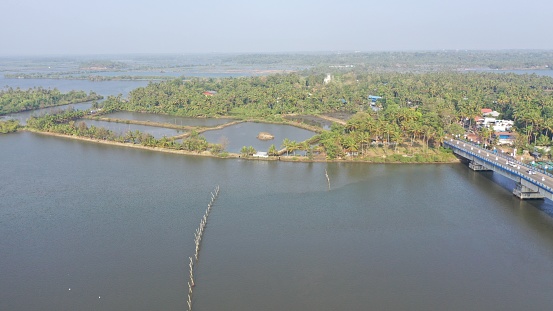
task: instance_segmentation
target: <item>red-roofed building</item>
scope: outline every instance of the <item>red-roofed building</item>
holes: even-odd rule
[[[213,96],[218,92],[214,91],[206,91],[202,93],[203,95],[208,96]]]
[[[485,109],[481,109],[482,115],[485,116],[497,117],[501,114],[500,113],[496,111],[492,111],[492,110],[488,108],[483,108]]]

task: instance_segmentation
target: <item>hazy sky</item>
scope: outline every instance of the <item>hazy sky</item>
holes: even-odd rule
[[[549,0],[454,0],[356,0],[282,0],[278,1],[220,0],[97,0],[93,1],[71,0],[0,0],[0,55],[75,54],[238,52],[363,51],[403,50],[476,49],[480,50],[499,49],[553,49],[553,1]]]

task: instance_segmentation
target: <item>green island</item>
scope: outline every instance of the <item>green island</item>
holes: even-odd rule
[[[63,93],[57,89],[47,89],[38,87],[26,90],[9,88],[8,89],[0,90],[0,116],[7,114],[33,110],[50,107],[59,106],[97,100],[103,97],[92,92],[88,93],[82,91],[71,91],[67,93]]]
[[[429,163],[454,162],[458,159],[448,150],[441,147],[447,135],[471,139],[490,149],[516,150],[523,156],[537,150],[550,157],[553,134],[553,77],[523,74],[451,70],[451,63],[440,64],[445,70],[423,70],[419,72],[392,70],[371,71],[362,66],[316,66],[297,72],[233,78],[178,78],[149,84],[131,91],[127,98],[111,96],[101,103],[95,103],[91,111],[67,110],[30,118],[24,128],[33,131],[117,144],[198,155],[251,158],[259,151],[266,152],[268,160],[321,161],[357,161],[387,163]],[[117,111],[143,112],[193,118],[229,118],[252,122],[287,124],[311,130],[317,134],[305,141],[299,142],[286,139],[279,145],[273,145],[267,150],[256,150],[250,146],[244,146],[239,155],[226,152],[224,144],[207,142],[201,133],[212,128],[169,125],[143,121],[109,119],[103,115]],[[26,91],[9,89],[0,93],[0,114],[99,98],[96,94],[80,92],[61,93],[56,90],[31,89]],[[155,138],[149,134],[131,130],[123,135],[118,135],[108,129],[85,125],[87,119],[161,126],[186,130],[186,134],[175,137]],[[492,127],[482,122],[484,111],[494,111],[497,119],[509,120],[513,124],[508,130],[510,141],[506,144]],[[301,122],[305,116],[333,121],[328,129]],[[539,67],[534,63],[519,64],[511,57],[496,67]],[[19,126],[11,121],[2,121],[0,125],[1,132],[12,132]],[[265,57],[253,55],[248,58],[252,64]],[[421,54],[420,58],[430,65],[429,55]],[[276,57],[287,65],[288,57]],[[236,56],[234,62],[247,61]],[[357,59],[353,56],[340,64]],[[483,60],[489,64],[489,54]],[[294,153],[299,150],[303,152],[301,156]],[[415,53],[410,59],[418,59]],[[318,59],[325,64],[330,61]]]

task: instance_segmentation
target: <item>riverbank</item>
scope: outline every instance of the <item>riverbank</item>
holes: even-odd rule
[[[72,139],[101,144],[108,145],[147,150],[161,152],[178,154],[195,156],[199,156],[219,158],[239,158],[239,154],[230,153],[226,153],[226,156],[214,155],[207,151],[204,151],[200,153],[184,150],[169,149],[167,148],[151,147],[138,144],[118,142],[114,141],[95,139],[85,137],[69,135],[62,134],[49,132],[45,132],[33,130],[28,128],[24,131],[27,131],[38,134],[57,137]]]
[[[438,161],[420,161],[424,159],[438,155],[438,152],[427,153],[418,157],[411,155],[404,155],[394,153],[390,154],[374,152],[369,156],[362,158],[345,158],[328,160],[324,155],[318,154],[311,158],[304,156],[291,155],[285,156],[279,156],[263,158],[250,156],[245,157],[240,154],[235,153],[223,152],[219,154],[213,154],[208,151],[197,152],[156,147],[145,146],[140,144],[127,143],[89,138],[85,137],[38,131],[30,129],[23,130],[38,134],[84,141],[93,143],[152,151],[161,152],[191,156],[196,156],[217,158],[224,159],[240,159],[256,161],[274,161],[297,162],[313,163],[322,162],[365,163],[384,164],[443,164],[460,163],[459,159],[453,156],[451,158]]]

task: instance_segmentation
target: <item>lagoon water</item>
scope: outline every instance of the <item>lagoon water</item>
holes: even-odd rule
[[[463,165],[378,165],[343,163],[299,163],[217,159],[161,153],[91,143],[24,132],[0,136],[0,310],[186,310],[188,257],[193,255],[193,236],[214,187],[220,184],[221,194],[211,213],[195,271],[194,310],[548,310],[553,304],[553,208],[550,201],[522,202],[511,195],[512,183],[494,175],[473,172]],[[331,181],[330,191],[325,176],[326,169]]]
[[[96,93],[105,97],[110,96],[116,96],[120,94],[125,98],[131,90],[140,87],[145,86],[150,82],[146,81],[100,81],[78,80],[46,79],[16,79],[6,78],[2,75],[0,75],[0,88],[10,87],[14,88],[27,89],[41,86],[46,89],[52,89],[56,88],[63,92],[68,92],[72,90],[81,90],[87,92],[93,91]]]
[[[21,112],[10,114],[4,116],[0,116],[0,120],[5,119],[14,119],[19,120],[21,125],[26,125],[26,120],[32,116],[40,116],[45,114],[52,113],[57,111],[69,109],[82,110],[87,110],[92,108],[93,102],[84,102],[82,103],[72,104],[52,107],[44,108],[28,111]]]
[[[0,137],[0,310],[186,310],[188,257],[194,255],[193,236],[215,186],[220,184],[221,194],[211,213],[197,264],[193,310],[548,310],[553,306],[553,205],[551,201],[520,201],[511,194],[513,183],[490,173],[476,173],[461,164],[443,165],[379,165],[344,163],[299,163],[206,158],[153,152],[21,132]],[[94,90],[103,96],[124,92],[124,81],[108,81],[105,91]],[[80,84],[105,85],[99,82],[70,81],[70,89],[90,89]],[[35,86],[51,87],[50,81],[37,80]],[[249,129],[252,138],[267,127]],[[325,176],[325,169],[330,177],[330,191]],[[239,141],[236,148],[250,143]]]
[[[168,128],[159,127],[143,125],[103,121],[99,120],[82,119],[75,122],[78,124],[84,122],[88,127],[92,126],[105,128],[114,132],[120,136],[124,136],[126,132],[133,131],[138,131],[150,134],[156,138],[159,139],[165,136],[169,138],[170,137],[186,133],[180,130]]]
[[[273,143],[277,149],[282,149],[282,143],[285,138],[298,142],[305,141],[317,133],[303,129],[298,128],[288,125],[271,124],[263,123],[245,122],[226,127],[219,130],[212,130],[201,133],[210,143],[220,143],[225,142],[226,146],[225,150],[235,153],[240,153],[243,146],[252,146],[258,151],[267,152]],[[267,140],[259,140],[257,137],[260,132],[267,132],[273,135],[275,139]]]
[[[196,126],[213,127],[218,125],[225,124],[236,120],[228,118],[199,118],[183,117],[166,115],[150,113],[146,113],[123,111],[118,111],[103,116],[103,117],[116,119],[129,120],[148,121],[160,123],[166,123],[174,125],[187,126]]]

